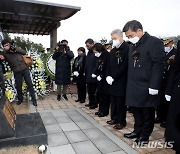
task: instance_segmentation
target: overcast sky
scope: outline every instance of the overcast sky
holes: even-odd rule
[[[180,0],[40,0],[43,1],[64,4],[77,6],[81,7],[81,11],[77,12],[74,16],[64,21],[61,21],[61,26],[58,30],[58,41],[63,39],[67,39],[72,50],[76,52],[77,48],[84,45],[84,43],[87,38],[91,38],[95,40],[99,40],[104,37],[110,40],[110,35],[111,31],[118,28],[122,29],[124,25],[127,21],[135,19],[140,21],[142,23],[144,30],[153,35],[158,36],[156,37],[175,36],[180,35],[180,17],[179,19],[180,11]],[[28,37],[33,41],[37,43],[42,43],[46,47],[50,47],[50,41],[49,36],[41,36],[26,36],[25,34],[26,39]]]

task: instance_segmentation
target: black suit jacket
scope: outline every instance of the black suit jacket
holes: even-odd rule
[[[96,69],[94,74],[96,74],[98,78],[99,75],[102,79],[101,81],[98,81],[98,89],[97,87],[98,92],[103,94],[108,95],[108,85],[106,81],[107,73],[107,69],[109,58],[110,55],[108,51],[103,51],[100,57],[98,58],[97,59]]]
[[[88,52],[86,59],[85,69],[86,81],[87,84],[93,83],[97,83],[97,79],[96,78],[92,78],[92,74],[95,73],[96,66],[97,62],[97,59],[94,54],[92,50],[90,49]]]
[[[174,48],[166,55],[165,56],[165,66],[163,74],[162,87],[164,92],[166,87],[166,86],[169,75],[171,68],[173,62],[170,62],[169,59],[171,56],[176,54],[176,49]]]
[[[123,42],[121,46],[118,48],[113,48],[110,53],[110,56],[108,66],[108,71],[107,76],[111,76],[114,80],[113,84],[109,86],[109,91],[110,95],[117,96],[125,96],[126,94],[127,75],[128,64],[128,60],[129,44],[128,44],[125,42]]]
[[[82,83],[83,82],[84,84],[85,80],[85,67],[86,59],[86,55],[82,55],[84,56],[79,56],[75,58],[72,68],[72,72],[73,72],[77,71],[79,74],[79,76],[78,77],[74,76],[73,77],[73,81],[77,83]],[[83,58],[81,62],[76,62],[79,60],[81,59],[79,58]]]

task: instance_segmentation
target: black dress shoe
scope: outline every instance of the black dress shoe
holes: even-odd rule
[[[119,123],[115,124],[116,125],[112,128],[119,130],[123,129],[125,126]]]
[[[110,120],[106,122],[108,123],[106,124],[113,125],[118,123],[114,120]]]
[[[85,104],[85,107],[89,107],[90,105],[89,104]]]
[[[100,117],[104,117],[108,115],[108,114],[101,113],[97,116]]]
[[[148,144],[149,141],[150,140],[142,137],[140,137],[138,138],[134,141],[138,146],[142,146],[146,144]]]
[[[130,132],[132,133],[128,133],[124,134],[124,137],[131,139],[138,138],[139,137],[138,134],[134,133],[136,132]]]
[[[57,95],[57,100],[60,101],[61,99],[61,95]]]
[[[68,101],[68,99],[66,95],[64,95],[66,94],[62,95],[64,99]]]
[[[84,99],[79,102],[81,103],[85,103],[85,100]]]
[[[94,109],[98,107],[97,105],[92,105],[88,108],[90,109]]]
[[[34,106],[37,106],[37,101],[36,100],[32,100]]]
[[[155,123],[157,124],[162,122],[161,118],[157,117],[154,122]]]
[[[160,127],[165,128],[166,128],[166,122],[164,120],[160,125]]]
[[[98,112],[95,112],[95,115],[99,115],[100,114],[99,110]]]
[[[80,100],[78,99],[76,100],[74,101],[76,102],[80,102]]]

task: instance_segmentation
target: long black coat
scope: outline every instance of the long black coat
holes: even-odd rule
[[[171,68],[172,62],[169,62],[169,59],[171,56],[176,54],[176,49],[174,48],[166,55],[165,56],[165,67],[163,75],[163,82],[162,80],[163,84],[167,85],[166,84],[168,80],[169,75]]]
[[[172,65],[171,70],[168,81],[167,85],[166,94],[171,95],[172,98],[170,103],[168,116],[167,121],[167,125],[165,133],[165,137],[167,141],[174,141],[175,143],[173,148],[177,151],[180,151],[180,42],[179,40],[177,50],[174,63]]]
[[[113,48],[110,53],[110,57],[108,67],[108,76],[111,76],[114,80],[113,84],[109,86],[109,94],[115,96],[125,96],[126,94],[127,76],[128,63],[128,59],[129,45],[125,42],[123,42],[121,46],[118,48]]]
[[[79,75],[78,77],[74,76],[73,78],[74,82],[79,83],[85,82],[85,69],[86,59],[86,55],[81,55],[83,56],[79,56],[75,58],[72,69],[74,71],[72,72],[76,71],[80,74]],[[79,60],[82,58],[82,61]]]
[[[97,77],[99,76],[103,79],[100,81],[98,81],[98,88],[97,86],[98,93],[99,93],[103,94],[108,95],[108,85],[106,81],[107,73],[107,66],[109,59],[110,54],[109,53],[108,51],[103,51],[105,52],[102,52],[101,56],[96,59],[98,59],[97,62],[96,70],[95,75],[96,73]]]
[[[71,65],[70,63],[72,59],[74,56],[73,52],[68,49],[66,54],[63,52],[55,52],[52,57],[55,61],[56,59],[56,64],[55,79],[55,83],[61,85],[66,85],[70,84],[71,80],[70,82],[71,72]]]
[[[92,83],[96,83],[97,81],[97,79],[96,78],[92,78],[92,74],[95,73],[97,61],[97,59],[94,54],[92,50],[90,49],[88,52],[86,59],[85,71],[86,77],[86,83],[89,83],[87,84]]]
[[[166,87],[167,83],[171,68],[171,66],[173,62],[169,62],[169,59],[171,56],[176,54],[176,50],[174,47],[169,53],[165,55],[165,65],[163,75],[161,87],[160,92],[161,98],[161,102],[162,100],[164,104],[165,99],[164,94],[165,96]]]
[[[149,88],[159,90],[161,84],[164,67],[165,56],[163,44],[161,40],[155,37],[151,36],[147,33],[145,33],[141,39],[140,39],[136,45],[130,48],[129,56],[128,69],[128,77],[127,88],[126,103],[128,106],[137,107],[154,107],[158,105],[160,100],[158,99],[160,99],[159,95],[155,95],[153,96],[149,94]]]

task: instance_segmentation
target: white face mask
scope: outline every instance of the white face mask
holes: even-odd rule
[[[118,40],[113,40],[113,42],[112,46],[117,48],[120,44],[120,41]]]
[[[112,50],[109,49],[106,51],[110,52]]]
[[[135,37],[129,39],[130,42],[134,44],[135,44],[139,41],[139,37],[135,36]]]
[[[169,47],[164,47],[165,52],[169,52],[171,48]]]
[[[101,55],[102,54],[98,52],[96,53],[95,54],[96,57],[100,57]]]

